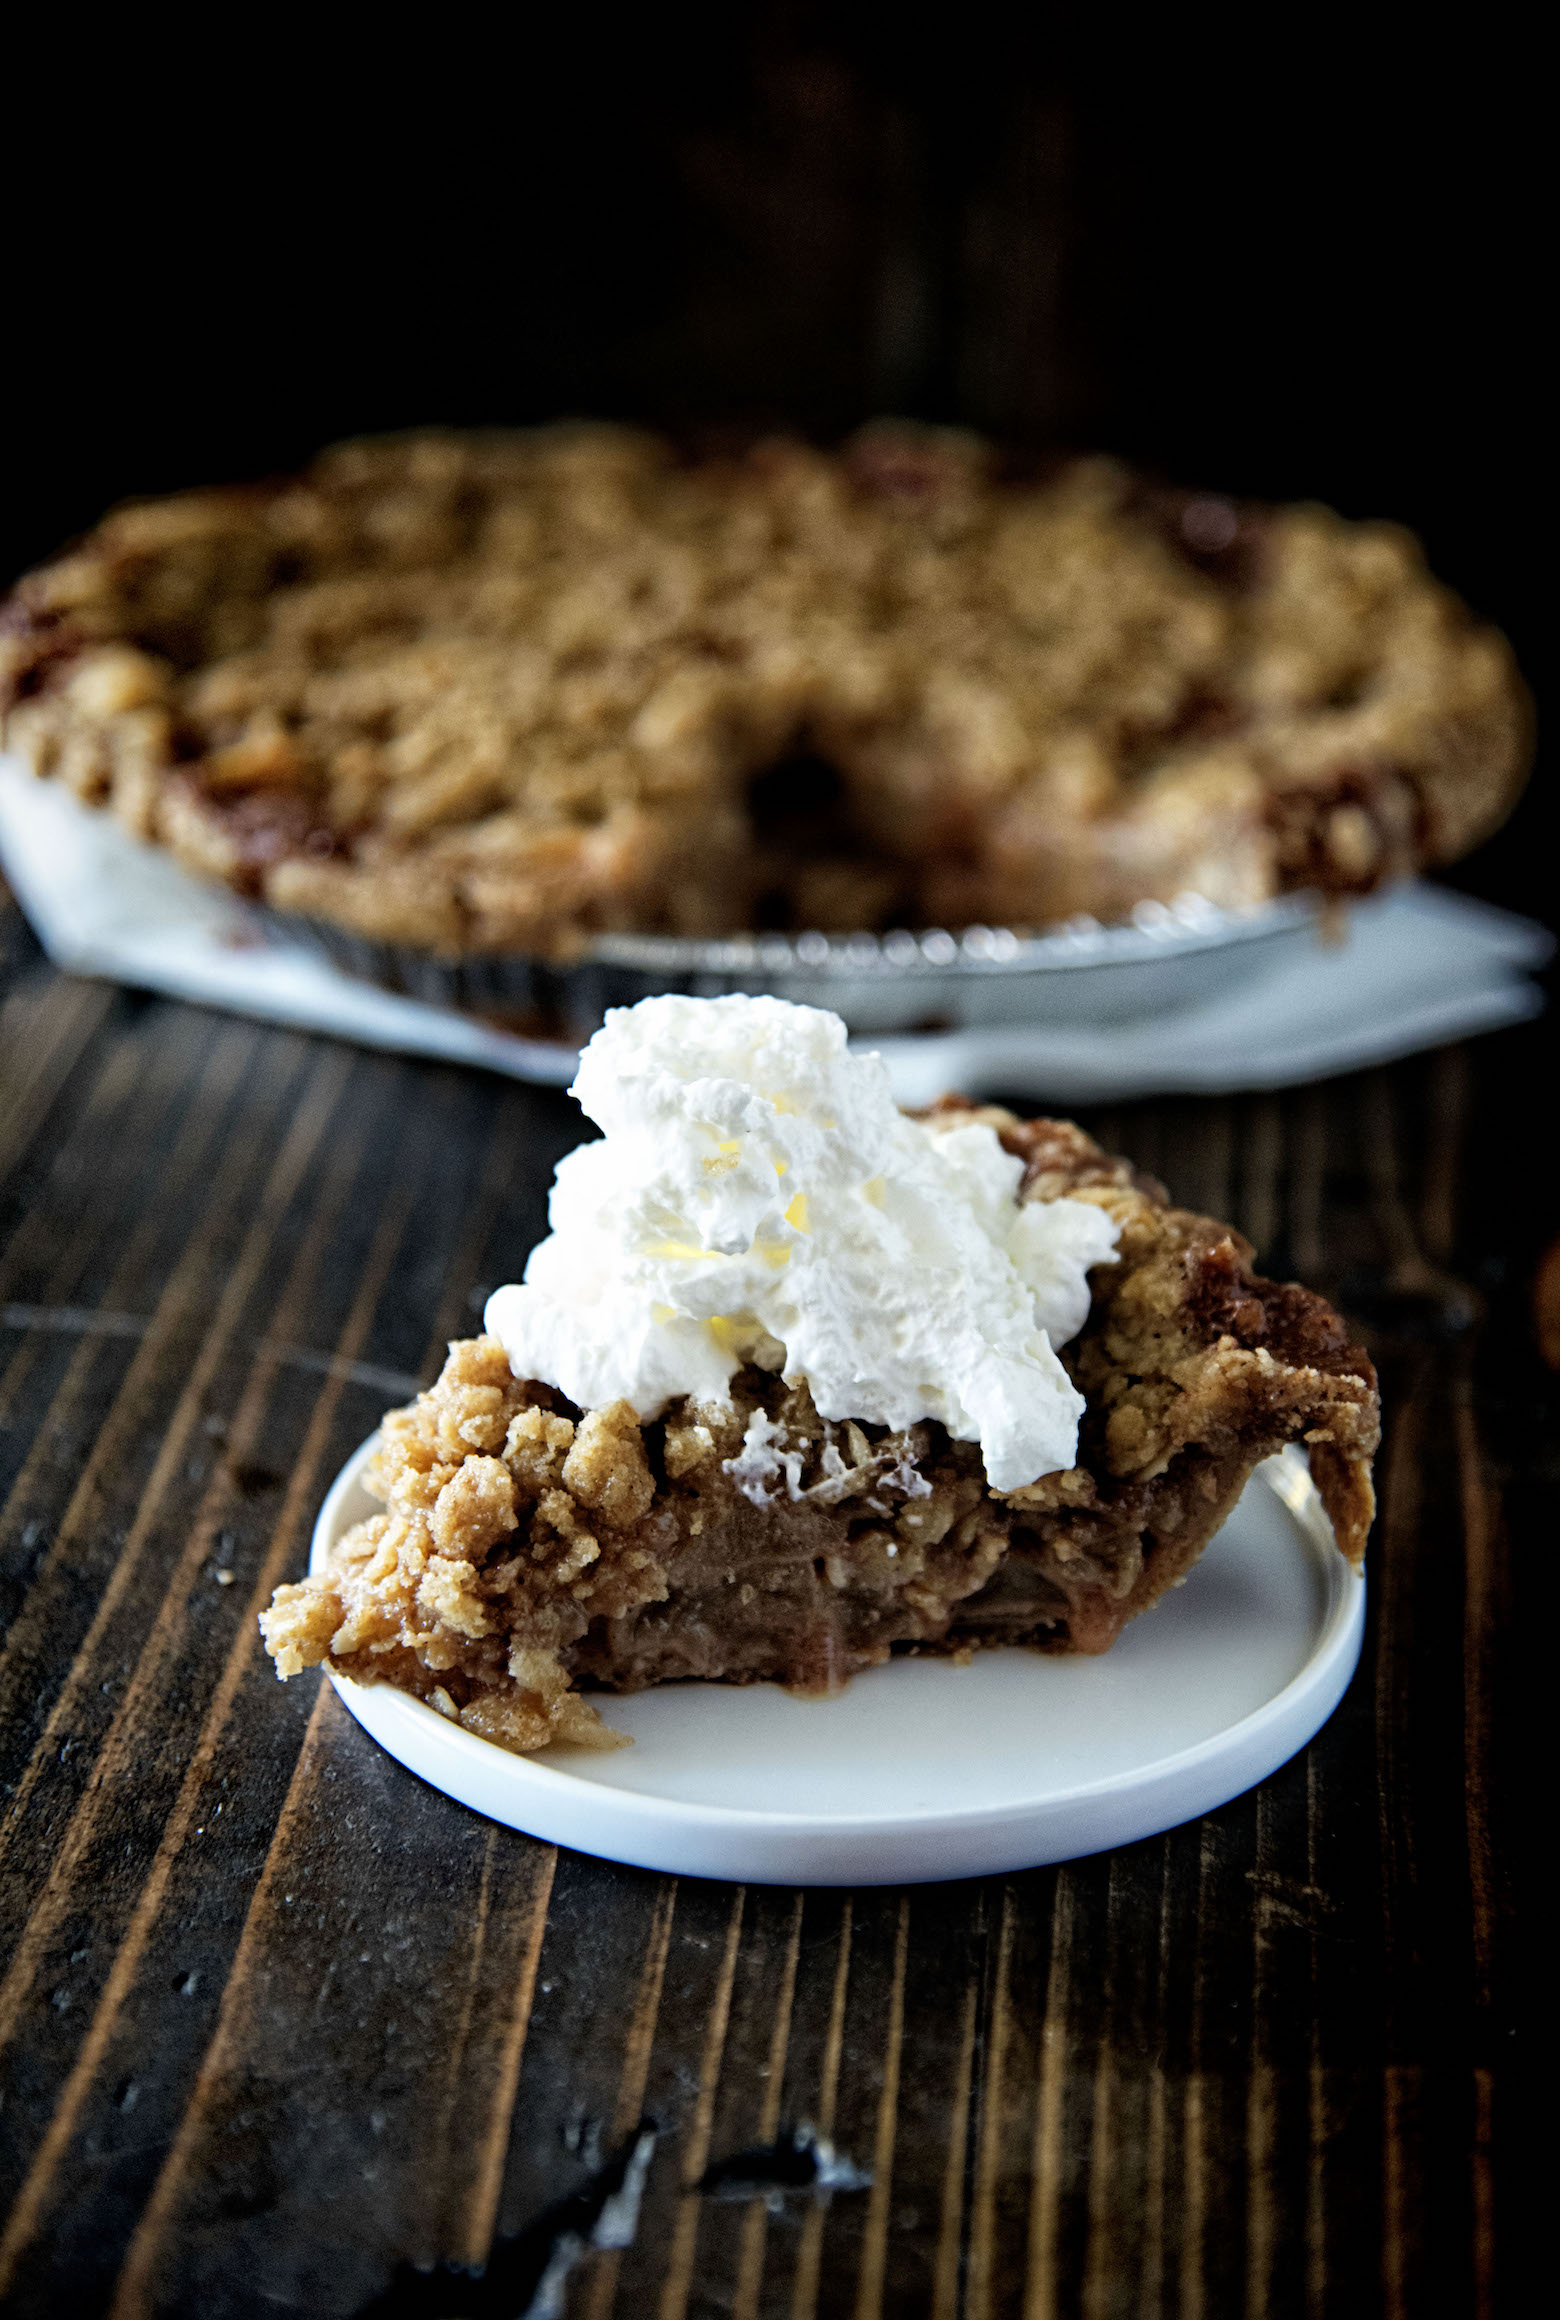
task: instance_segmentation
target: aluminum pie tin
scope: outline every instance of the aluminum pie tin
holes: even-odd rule
[[[279,932],[314,949],[338,967],[403,995],[477,1016],[534,1037],[578,1044],[599,1027],[606,1011],[664,991],[702,997],[767,994],[840,1013],[853,1032],[890,1034],[1020,1025],[1102,1027],[1183,1010],[1270,972],[1318,939],[1323,898],[1304,892],[1228,911],[1195,894],[1138,904],[1128,921],[1107,925],[1084,915],[1032,934],[985,926],[842,935],[757,933],[706,939],[646,934],[603,934],[566,965],[511,955],[475,955],[454,959],[363,937],[318,920],[270,910],[265,915]]]

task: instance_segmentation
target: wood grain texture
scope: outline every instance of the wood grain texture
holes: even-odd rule
[[[1507,2252],[1519,1853],[1513,1844],[1511,1701],[1524,1654],[1525,1542],[1552,1520],[1560,1385],[1530,1341],[1531,1271],[1560,1223],[1536,1145],[1475,1132],[1553,1071],[1543,1027],[1295,1094],[1124,1105],[1087,1123],[1194,1202],[1237,1218],[1277,1273],[1298,1272],[1344,1303],[1381,1361],[1388,1414],[1365,1665],[1341,1709],[1305,1755],[1201,1824],[1066,1868],[912,1891],[789,1892],[658,1878],[536,1845],[437,1796],[380,1754],[313,1678],[278,1687],[257,1645],[255,1610],[303,1562],[313,1510],[340,1461],[524,1260],[574,1117],[562,1097],[316,1041],[54,975],[12,912],[0,930],[0,1780],[0,2300],[15,2314],[348,2316],[387,2293],[412,2315],[468,2309],[458,2277],[430,2305],[417,2267],[472,2266],[574,2194],[647,2115],[659,2132],[633,2245],[580,2263],[566,2293],[572,2320],[877,2320],[877,2315],[1182,2320],[1499,2311]],[[807,2121],[874,2175],[869,2191],[767,2209],[702,2196],[705,2169]]]

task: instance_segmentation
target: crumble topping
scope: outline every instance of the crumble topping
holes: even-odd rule
[[[286,483],[132,504],[19,586],[0,618],[0,704],[7,746],[199,871],[369,938],[439,953],[567,955],[597,932],[1048,922],[1193,892],[1232,906],[1305,885],[1348,893],[1464,851],[1508,810],[1527,760],[1527,707],[1507,646],[1430,577],[1409,534],[1307,505],[1269,509],[1152,489],[1115,462],[1092,458],[1019,482],[975,438],[895,424],[870,428],[837,455],[770,440],[739,456],[687,461],[657,438],[610,426],[407,436],[339,445]]]
[[[746,1498],[756,1506],[772,1505],[782,1493],[796,1504],[806,1499],[832,1504],[862,1487],[863,1479],[874,1474],[882,1492],[896,1491],[908,1500],[931,1495],[931,1486],[906,1454],[903,1437],[891,1437],[874,1447],[854,1421],[846,1421],[843,1428],[848,1457],[833,1438],[826,1442],[819,1460],[819,1479],[804,1487],[802,1477],[806,1459],[801,1449],[779,1446],[787,1442],[787,1432],[760,1407],[749,1418],[737,1456],[721,1461],[721,1471],[731,1477]],[[872,1511],[885,1514],[891,1510],[875,1492],[863,1501]]]

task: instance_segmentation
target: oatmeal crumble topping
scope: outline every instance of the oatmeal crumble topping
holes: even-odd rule
[[[362,936],[440,953],[567,955],[595,932],[1042,922],[1195,892],[1230,906],[1306,885],[1348,894],[1466,850],[1508,810],[1527,759],[1527,709],[1507,646],[1430,577],[1409,534],[1307,505],[1268,509],[1153,489],[1111,460],[1078,460],[1035,482],[1009,481],[975,438],[897,425],[870,428],[837,456],[774,440],[740,456],[686,461],[657,438],[607,426],[403,437],[342,444],[288,482],[129,505],[20,585],[0,616],[0,707],[7,745],[195,870]]]
[[[1253,1275],[1250,1247],[1229,1227],[1170,1206],[1161,1190],[1069,1125],[949,1102],[938,1111],[989,1122],[1025,1166],[1022,1198],[1095,1201],[1119,1226],[1119,1262],[1096,1270],[1091,1315],[1064,1358],[1087,1403],[1076,1466],[1004,1495],[990,1490],[979,1451],[926,1420],[903,1430],[819,1419],[808,1390],[750,1365],[737,1373],[729,1401],[679,1402],[643,1426],[625,1401],[582,1413],[546,1386],[515,1379],[495,1338],[455,1342],[436,1385],[385,1420],[369,1483],[387,1509],[345,1536],[324,1571],[278,1591],[261,1624],[281,1676],[325,1661],[357,1679],[395,1682],[482,1737],[523,1752],[558,1742],[613,1745],[587,1689],[625,1690],[688,1675],[830,1687],[895,1652],[1021,1641],[1053,1650],[1097,1651],[1190,1568],[1260,1459],[1289,1441],[1304,1444],[1342,1553],[1358,1564],[1370,1524],[1378,1410],[1371,1363],[1321,1298]]]

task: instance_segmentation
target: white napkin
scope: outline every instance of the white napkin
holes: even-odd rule
[[[1528,976],[1551,956],[1553,940],[1535,924],[1446,891],[1415,883],[1349,908],[1343,941],[1317,944],[1216,998],[1180,1012],[1100,1027],[998,1027],[862,1041],[884,1054],[900,1102],[926,1102],[950,1088],[1085,1103],[1163,1092],[1211,1092],[1284,1086],[1383,1061],[1536,1015],[1544,999]],[[571,1047],[513,1036],[458,1013],[375,989],[279,937],[235,895],[187,875],[171,858],[132,839],[109,815],[84,808],[69,792],[0,757],[0,862],[50,958],[64,968],[387,1049],[473,1063],[529,1081],[567,1085],[578,1057]]]

